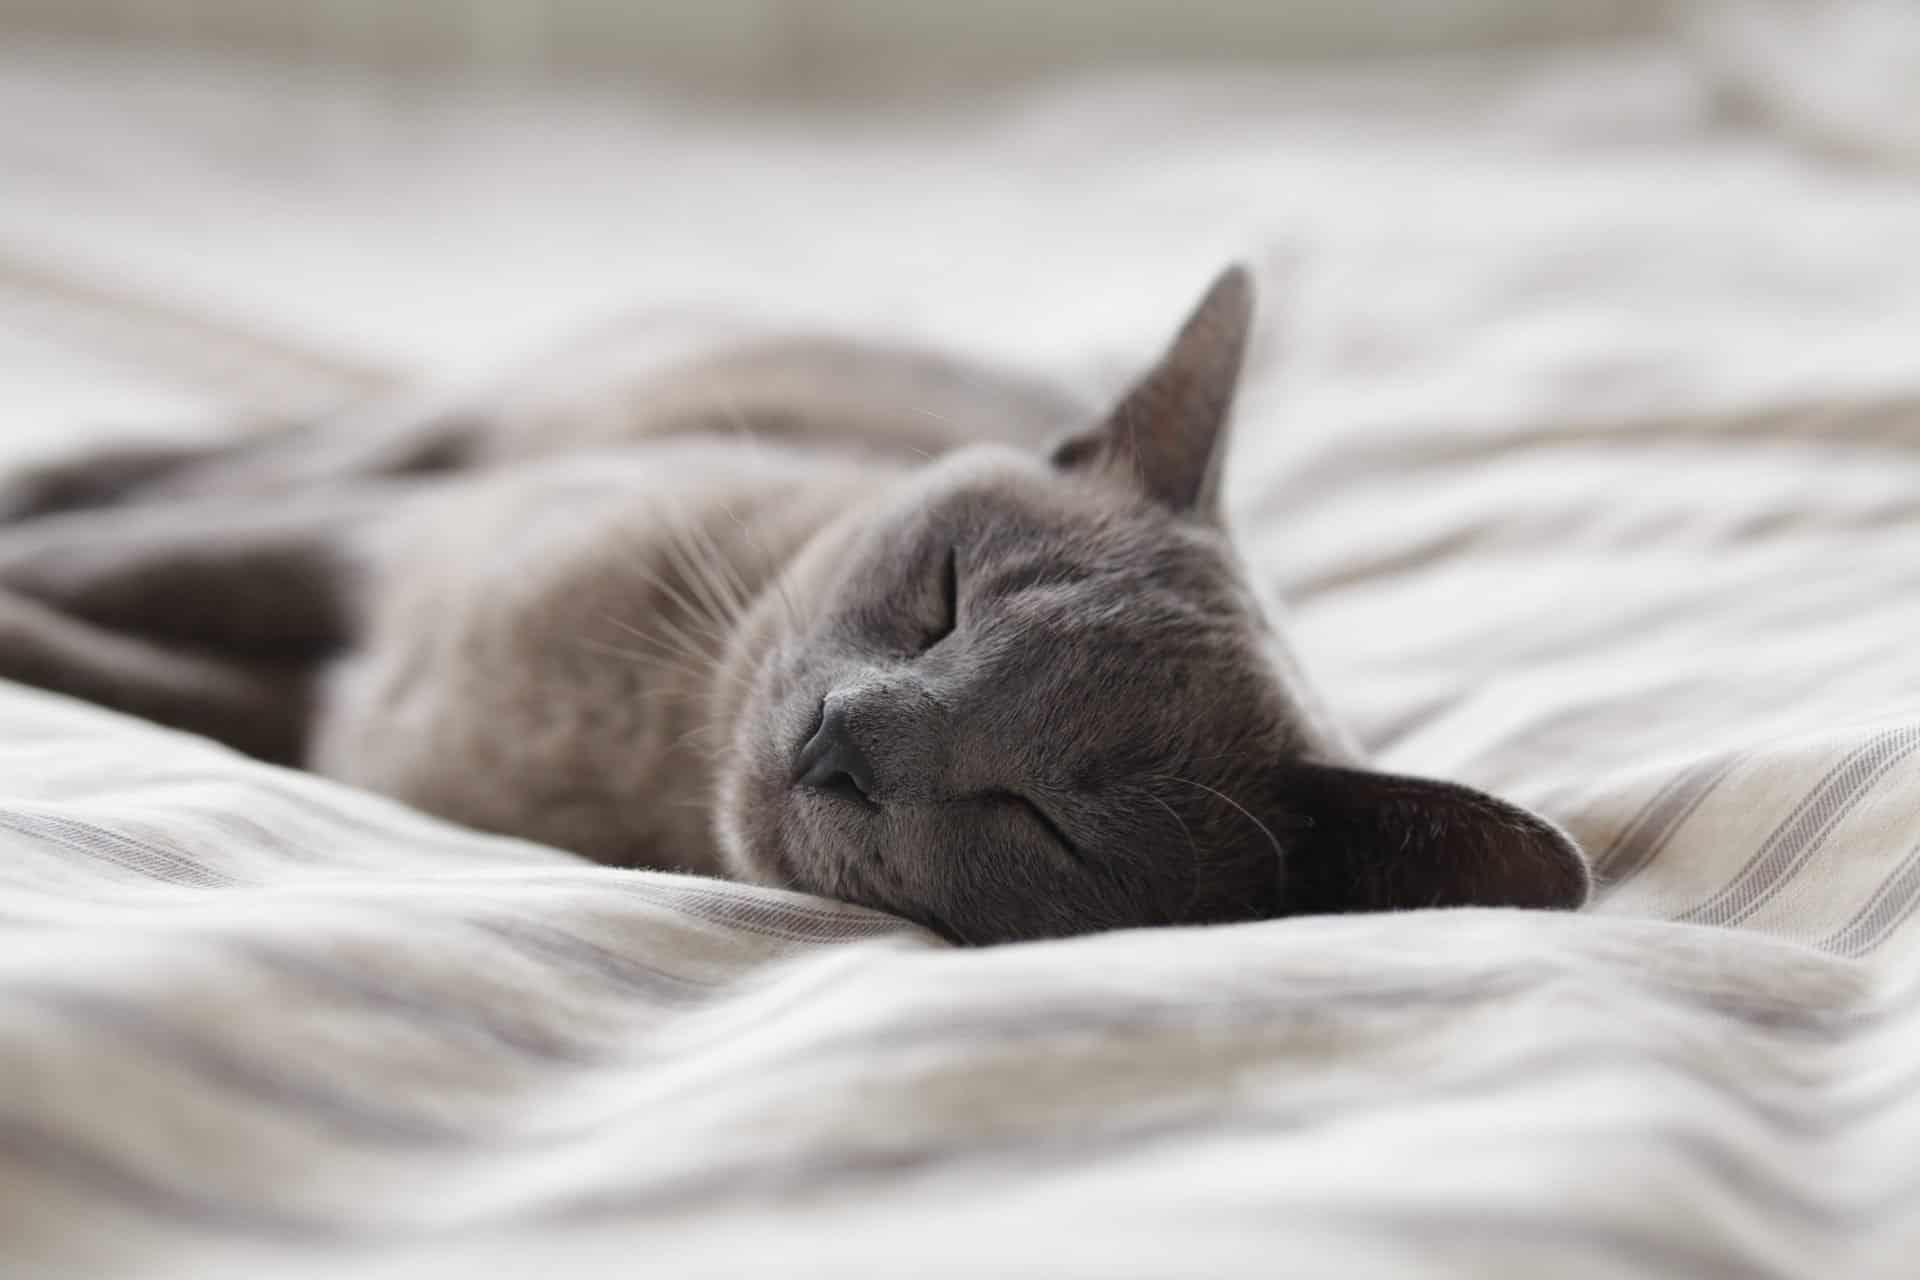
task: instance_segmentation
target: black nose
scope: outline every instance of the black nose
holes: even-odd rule
[[[823,704],[821,724],[800,751],[794,765],[794,782],[799,786],[856,793],[859,799],[871,801],[874,789],[874,775],[872,765],[855,741],[849,729],[844,705],[831,698]]]

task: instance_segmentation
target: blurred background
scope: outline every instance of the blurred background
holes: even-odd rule
[[[566,0],[0,0],[0,400],[7,446],[56,447],[95,427],[186,430],[237,413],[302,411],[418,379],[468,377],[632,308],[751,307],[798,322],[904,333],[1096,383],[1118,376],[1224,257],[1248,256],[1265,274],[1294,415],[1336,384],[1335,419],[1436,411],[1456,381],[1502,387],[1493,400],[1516,414],[1573,378],[1604,404],[1735,394],[1707,341],[1717,325],[1752,328],[1740,361],[1777,348],[1770,374],[1807,373],[1809,334],[1831,355],[1851,325],[1877,334],[1915,319],[1909,275],[1880,280],[1861,242],[1912,245],[1911,207],[1892,198],[1920,153],[1920,18],[1905,0],[1696,4],[1662,0],[973,0],[713,0],[676,4]],[[1655,340],[1639,320],[1651,308],[1672,320]]]
[[[833,98],[855,91],[959,89],[1072,70],[1176,60],[1243,63],[1420,53],[1556,41],[1629,38],[1657,31],[1665,15],[1662,0],[1363,0],[1262,3],[1257,0],[990,0],[965,5],[922,0],[702,0],[698,3],[621,3],[616,0],[418,0],[402,5],[353,0],[10,0],[5,7],[16,32],[101,45],[223,53],[246,52],[401,73],[434,72],[506,82],[590,77],[709,95]]]

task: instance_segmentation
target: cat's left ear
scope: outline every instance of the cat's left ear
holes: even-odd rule
[[[1101,425],[1063,441],[1052,453],[1053,464],[1064,469],[1102,468],[1143,490],[1145,495],[1177,512],[1217,521],[1221,472],[1229,421],[1252,322],[1255,289],[1250,272],[1237,263],[1219,274],[1156,364],[1126,394]]]

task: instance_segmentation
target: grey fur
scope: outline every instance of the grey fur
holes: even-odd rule
[[[1217,499],[1228,419],[1252,313],[1252,282],[1237,268],[1222,274],[1164,355],[1110,414],[1096,419],[1044,387],[917,353],[821,340],[739,343],[668,368],[628,369],[616,339],[577,364],[474,398],[408,405],[221,448],[100,455],[14,477],[0,505],[0,673],[103,702],[392,795],[464,823],[546,841],[607,863],[680,869],[803,888],[896,911],[968,943],[1320,911],[1460,904],[1578,907],[1588,891],[1584,859],[1544,820],[1467,788],[1359,770],[1317,710],[1231,549]]]

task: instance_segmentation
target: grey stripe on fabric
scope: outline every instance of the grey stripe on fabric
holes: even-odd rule
[[[1821,949],[1852,958],[1865,955],[1886,940],[1920,905],[1920,844],[1916,844],[1850,920],[1819,943]]]
[[[0,810],[0,828],[51,843],[162,881],[202,887],[222,887],[238,883],[232,877],[201,864],[178,851],[164,849],[95,825],[49,814],[6,808]]]
[[[1674,918],[1683,922],[1733,926],[1745,920],[1779,893],[1823,845],[1834,829],[1895,766],[1920,747],[1920,726],[1907,726],[1881,732],[1846,755],[1773,831],[1761,847],[1734,878],[1713,896]]]
[[[810,907],[793,902],[774,901],[745,892],[731,891],[719,882],[710,890],[689,884],[640,879],[636,876],[628,878],[622,886],[625,892],[691,917],[732,928],[790,941],[835,942],[915,931],[916,927],[901,919],[858,908]]]
[[[1746,757],[1746,753],[1731,753],[1701,761],[1669,779],[1647,802],[1607,848],[1595,860],[1593,873],[1607,891],[1631,879],[1653,863],[1685,822]]]

